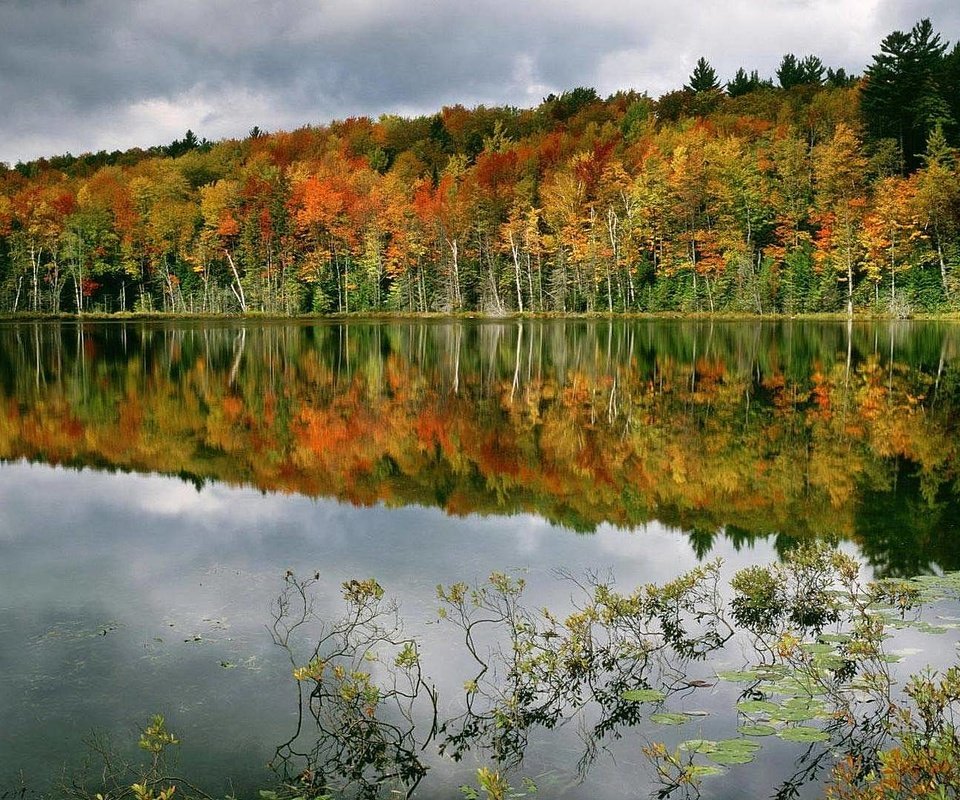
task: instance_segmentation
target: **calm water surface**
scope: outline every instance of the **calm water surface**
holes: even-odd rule
[[[182,739],[179,770],[217,793],[234,786],[241,797],[273,782],[265,763],[297,727],[297,688],[286,656],[266,631],[286,573],[314,575],[318,617],[332,620],[342,613],[341,581],[375,576],[400,606],[407,633],[419,639],[425,671],[440,690],[440,714],[459,714],[471,665],[454,630],[437,624],[436,584],[475,583],[496,569],[525,575],[530,605],[570,608],[571,576],[610,575],[621,588],[669,580],[709,558],[721,557],[726,577],[742,566],[772,561],[798,541],[825,537],[864,560],[875,574],[894,576],[960,568],[960,330],[950,325],[909,323],[524,322],[499,323],[189,324],[5,325],[0,330],[0,786],[44,792],[62,764],[72,771],[83,761],[92,732],[101,732],[127,750],[150,715],[161,711]],[[646,724],[620,726],[584,777],[576,768],[585,746],[576,720],[556,731],[533,729],[524,759],[511,775],[533,777],[548,796],[614,798],[645,795],[658,787],[640,747],[648,741],[727,736],[732,723],[721,714],[738,690],[717,685],[682,697],[682,710],[711,712],[673,731]],[[809,746],[765,741],[763,767],[733,768],[704,787],[710,797],[772,796],[802,763]],[[430,769],[416,796],[449,798],[491,756],[476,747],[458,764],[432,747],[422,755]],[[953,648],[953,633],[934,647],[903,635],[918,651],[911,668]],[[707,672],[744,666],[743,653],[727,650],[698,668]]]

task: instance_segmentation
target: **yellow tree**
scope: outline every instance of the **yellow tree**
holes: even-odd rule
[[[174,161],[155,159],[141,166],[136,176],[131,180],[130,189],[134,205],[142,223],[141,242],[147,262],[159,279],[163,292],[164,304],[175,310],[178,302],[185,311],[185,304],[176,270],[177,264],[189,260],[190,247],[200,216],[198,207],[191,195],[190,185]],[[141,273],[141,282],[146,277],[144,269]]]
[[[669,215],[669,188],[667,184],[668,164],[656,148],[644,155],[630,189],[634,222],[631,233],[637,255],[649,260],[655,278],[668,270],[667,245],[671,238]]]
[[[575,292],[575,307],[585,295],[582,267],[589,257],[589,240],[586,229],[584,203],[585,195],[583,182],[568,170],[560,170],[542,189],[543,215],[549,234],[544,243],[548,249],[553,251],[554,263],[552,287],[555,303],[561,311],[569,311],[567,294],[570,283],[567,274],[568,264],[573,268],[573,285]]]
[[[716,274],[719,266],[716,256],[715,239],[713,232],[709,230],[709,219],[704,217],[703,211],[706,205],[707,195],[704,149],[705,133],[697,127],[682,133],[680,143],[672,150],[668,178],[671,206],[670,211],[679,231],[673,250],[675,265],[680,268],[687,267],[692,271],[694,304],[696,311],[700,308],[698,277],[702,275],[705,280],[709,303],[713,307],[713,299],[709,277]]]
[[[201,188],[200,208],[203,219],[203,230],[197,241],[195,270],[201,277],[204,287],[204,309],[209,301],[209,287],[211,272],[211,255],[218,257],[222,254],[228,263],[231,275],[230,287],[243,314],[248,309],[243,284],[232,251],[233,244],[240,232],[236,206],[239,190],[239,182],[232,180],[221,180]]]
[[[890,308],[894,309],[896,294],[896,275],[908,265],[911,246],[921,234],[915,210],[915,182],[901,177],[886,177],[876,186],[874,200],[871,209],[864,218],[861,239],[863,250],[863,266],[868,278],[874,282],[875,292],[875,302],[879,303],[879,286],[884,272],[888,272],[890,283]]]
[[[839,124],[831,139],[815,148],[813,154],[816,205],[820,231],[816,241],[816,256],[819,262],[834,270],[846,284],[846,302],[848,315],[852,316],[855,271],[861,246],[859,233],[866,207],[866,200],[863,194],[867,161],[862,153],[859,140],[854,131],[845,125]]]
[[[956,151],[948,145],[941,127],[937,126],[929,136],[923,167],[915,174],[916,186],[916,208],[920,223],[929,236],[940,273],[943,292],[949,304],[954,294],[950,266],[960,260],[960,248],[957,243],[960,236],[960,168]]]
[[[755,261],[755,243],[759,233],[767,226],[769,215],[758,160],[749,145],[739,137],[727,136],[709,142],[706,148],[708,199],[707,215],[711,220],[719,261],[714,270],[718,275],[727,265],[734,267],[743,303],[749,302],[759,313],[763,313],[763,304]]]

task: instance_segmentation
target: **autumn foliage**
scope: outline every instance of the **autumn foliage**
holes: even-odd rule
[[[960,173],[948,118],[914,121],[911,143],[924,136],[915,154],[876,122],[879,66],[860,80],[824,79],[822,67],[778,87],[746,77],[723,89],[672,92],[656,100],[632,91],[601,99],[592,89],[575,89],[528,109],[448,106],[434,116],[361,118],[213,144],[186,137],[174,147],[60,157],[0,169],[0,312],[144,311],[300,313],[378,311],[590,312],[735,311],[763,314],[862,309],[904,315],[915,311],[953,309],[960,305]],[[947,65],[960,58],[935,47],[932,57]]]

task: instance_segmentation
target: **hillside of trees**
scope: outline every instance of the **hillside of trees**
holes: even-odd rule
[[[274,134],[254,128],[246,139],[210,143],[191,132],[166,147],[50,158],[0,169],[0,312],[28,313],[146,311],[285,314],[376,311],[589,312],[724,311],[786,314],[862,310],[899,315],[960,309],[960,45],[951,45],[924,19],[910,31],[890,33],[860,77],[826,66],[815,56],[785,55],[771,79],[743,67],[724,84],[706,59],[697,62],[686,86],[657,98],[626,90],[604,99],[587,87],[549,96],[535,109],[447,106],[434,116],[356,118]]]

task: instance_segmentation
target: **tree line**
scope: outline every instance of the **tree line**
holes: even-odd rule
[[[447,106],[434,116],[355,118],[273,134],[254,128],[245,139],[208,142],[192,132],[165,147],[44,159],[0,168],[0,311],[18,313],[153,311],[212,313],[490,312],[710,312],[797,313],[865,310],[893,314],[955,310],[960,302],[960,45],[950,47],[925,19],[908,31],[891,32],[860,77],[824,65],[818,57],[786,54],[773,80],[742,68],[724,85],[706,58],[699,59],[685,87],[655,99],[633,90],[604,97],[585,87],[546,97],[535,109]]]

